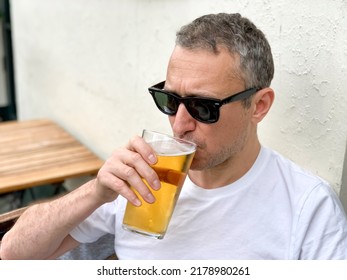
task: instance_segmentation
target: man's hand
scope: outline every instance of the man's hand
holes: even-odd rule
[[[131,186],[149,203],[153,203],[155,200],[147,185],[143,182],[142,178],[146,180],[152,189],[157,190],[160,188],[160,182],[157,175],[150,165],[155,164],[157,159],[153,149],[141,137],[137,136],[129,141],[127,145],[114,151],[111,157],[107,160],[98,173],[96,181],[97,192],[99,196],[103,201],[108,202],[114,200],[119,195],[121,195],[136,206],[140,206],[141,202],[130,187]]]

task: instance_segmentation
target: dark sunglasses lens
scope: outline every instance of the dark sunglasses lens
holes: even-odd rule
[[[191,115],[196,119],[202,122],[208,123],[212,123],[217,121],[218,117],[218,109],[212,102],[205,100],[201,100],[195,99],[197,100],[192,99],[188,104],[188,108]]]
[[[154,92],[153,96],[156,103],[159,109],[164,113],[169,115],[173,115],[176,114],[178,107],[178,103],[174,96],[169,95],[165,93],[157,91],[158,92]]]

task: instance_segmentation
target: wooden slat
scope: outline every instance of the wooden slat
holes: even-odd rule
[[[7,231],[11,229],[14,224],[21,214],[25,211],[27,207],[23,207],[6,213],[0,214],[0,243],[2,239],[2,238]]]
[[[23,207],[21,208],[20,208],[13,210],[10,211],[2,214],[0,214],[0,224],[5,222],[12,221],[18,219],[21,214],[27,209],[27,207]]]
[[[30,121],[13,121],[0,123],[0,193],[14,191],[49,183],[61,182],[66,179],[86,175],[91,175],[96,174],[104,162],[68,133],[52,121],[48,120],[32,120]]]

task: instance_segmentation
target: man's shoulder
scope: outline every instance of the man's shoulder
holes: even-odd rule
[[[268,148],[264,148],[264,151],[267,155],[268,160],[268,164],[270,165],[272,170],[276,170],[278,172],[273,172],[274,176],[279,176],[287,182],[292,186],[295,187],[295,186],[304,188],[306,189],[310,187],[313,188],[319,186],[319,185],[330,188],[329,183],[318,175],[307,169],[301,166],[292,160],[275,150]]]
[[[325,180],[319,176],[297,164],[276,151],[269,149],[265,152],[268,154],[268,168],[272,170],[268,172],[268,176],[272,176],[272,181],[275,185],[277,190],[281,190],[281,194],[285,193],[292,203],[298,207],[302,207],[310,205],[312,209],[316,206],[321,205],[323,202],[333,208],[337,208],[342,209],[336,193],[332,186]]]

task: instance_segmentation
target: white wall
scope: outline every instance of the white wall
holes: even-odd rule
[[[56,1],[34,0],[16,0],[11,2],[14,31],[14,49],[19,117],[23,119],[47,117],[54,119],[103,158],[107,157],[115,147],[125,144],[132,135],[139,134],[144,127],[169,132],[169,126],[165,117],[157,110],[147,92],[147,87],[165,78],[166,65],[174,43],[175,33],[180,26],[205,13],[220,12],[239,12],[248,17],[265,32],[273,48],[276,70],[273,86],[277,95],[273,110],[260,127],[260,134],[264,144],[272,147],[329,181],[338,192],[340,191],[347,130],[346,68],[347,30],[347,5],[345,0],[310,0],[304,1],[282,0],[273,1],[197,0],[118,0],[64,0]]]

